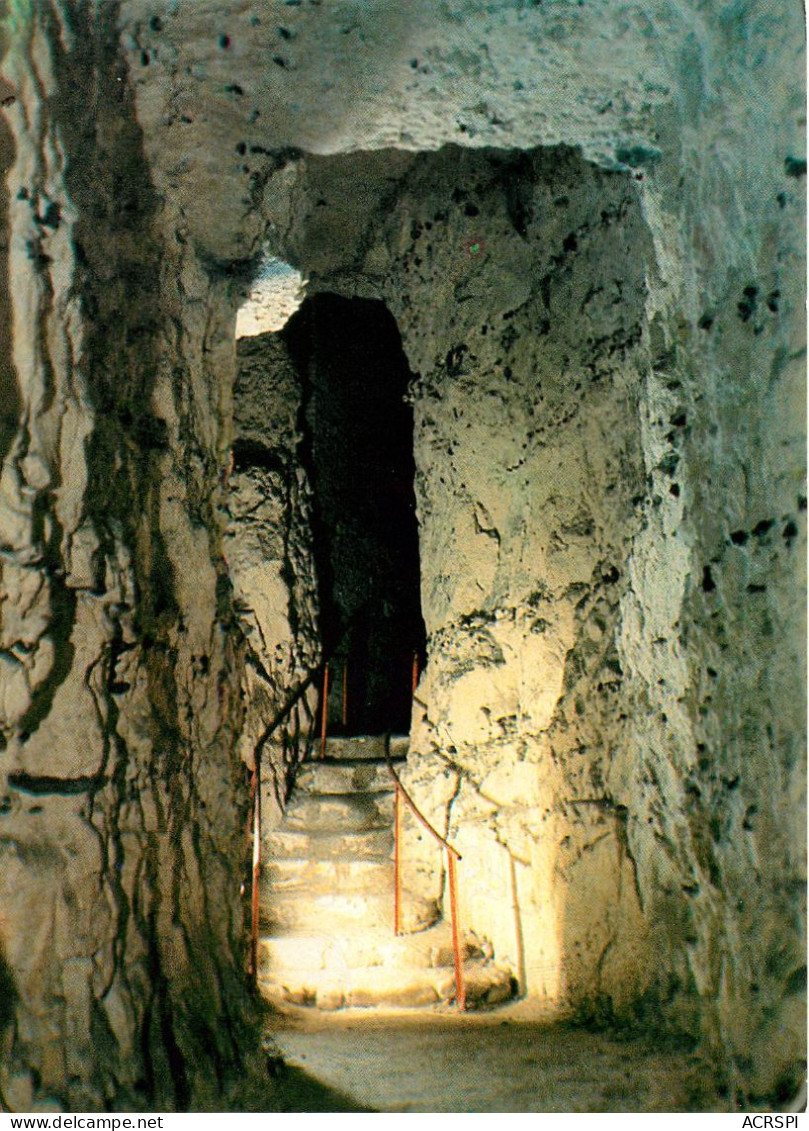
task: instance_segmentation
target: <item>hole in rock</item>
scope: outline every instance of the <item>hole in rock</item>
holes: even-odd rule
[[[302,460],[308,471],[314,497],[312,528],[314,560],[317,573],[322,644],[334,676],[327,714],[330,733],[372,734],[409,731],[414,658],[420,668],[425,650],[425,631],[420,608],[418,534],[414,495],[413,411],[404,399],[411,376],[395,320],[382,302],[320,294],[306,301],[284,332],[302,387]]]

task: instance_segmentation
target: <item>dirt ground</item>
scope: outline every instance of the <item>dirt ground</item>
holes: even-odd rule
[[[495,1013],[472,1015],[345,1011],[333,1015],[304,1011],[275,1020],[272,1039],[286,1062],[276,1078],[287,1111],[347,1111],[471,1113],[602,1112],[714,1112],[734,1110],[727,1095],[718,1094],[710,1069],[694,1054],[657,1042],[592,1032],[566,1024],[543,1024],[525,1018],[518,1006]]]

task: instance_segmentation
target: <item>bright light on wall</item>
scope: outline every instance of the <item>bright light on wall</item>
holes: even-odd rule
[[[280,330],[301,305],[305,296],[306,281],[299,271],[275,257],[267,257],[263,261],[258,275],[244,304],[237,313],[236,328],[236,339]]]

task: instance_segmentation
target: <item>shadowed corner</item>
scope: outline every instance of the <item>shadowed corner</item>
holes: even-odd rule
[[[21,407],[21,401],[11,354],[11,290],[8,284],[8,241],[7,222],[9,202],[6,178],[15,156],[12,134],[3,114],[0,109],[0,464],[5,459],[17,430]],[[14,102],[14,96],[8,83],[0,75],[0,107]],[[0,24],[0,60],[2,60],[6,44],[3,29]]]
[[[303,1112],[307,1113],[322,1112],[336,1113],[341,1112],[373,1112],[378,1109],[362,1105],[344,1093],[321,1082],[300,1068],[282,1063],[276,1070],[275,1078],[277,1110],[283,1112]]]
[[[10,1110],[4,1094],[3,1066],[9,1064],[13,1033],[13,1024],[17,999],[17,992],[10,968],[0,947],[0,1114]]]
[[[258,1054],[250,1059],[250,1068],[239,1080],[237,1088],[230,1097],[231,1106],[221,1108],[221,1096],[215,1099],[216,1106],[209,1108],[203,1106],[199,1110],[229,1110],[248,1113],[275,1112],[330,1112],[374,1112],[379,1109],[365,1105],[347,1092],[322,1081],[305,1069],[287,1062],[272,1033],[266,1029]],[[279,1019],[272,1009],[266,1009],[265,1020],[270,1024]]]

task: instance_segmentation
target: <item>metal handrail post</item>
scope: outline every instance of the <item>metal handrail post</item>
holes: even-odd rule
[[[325,758],[326,744],[327,718],[328,693],[329,679],[329,665],[327,662],[324,667],[324,673],[322,703],[321,742],[320,755],[321,759]]]
[[[394,894],[394,931],[396,936],[401,935],[401,838],[402,808],[401,789],[397,781],[395,789],[394,840],[394,879],[395,883]]]
[[[342,682],[342,723],[344,730],[347,726],[348,713],[347,709],[348,705],[348,688],[347,681],[348,661],[343,663]]]
[[[401,851],[400,847],[402,803],[406,804],[413,814],[432,836],[446,851],[448,874],[452,936],[455,968],[456,992],[456,1003],[459,1010],[464,1011],[466,1007],[466,996],[460,938],[457,892],[457,873],[456,864],[461,858],[460,853],[439,834],[419,810],[401,782],[388,755],[387,760],[388,769],[395,783],[394,857],[395,875],[394,914],[396,935],[400,933],[401,885]]]
[[[450,851],[446,851],[447,859],[450,902],[452,938],[455,968],[456,990],[456,1006],[461,1011],[465,1011],[466,1005],[466,996],[460,940],[457,900],[457,883],[456,862],[455,855]]]

